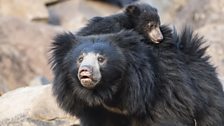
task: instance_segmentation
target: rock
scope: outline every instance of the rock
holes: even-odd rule
[[[46,4],[50,4],[55,3],[63,0],[38,0],[41,1]]]
[[[44,21],[46,22],[48,18],[48,13],[47,9],[44,4],[44,2],[51,2],[48,0],[0,0],[0,15],[7,16],[11,16],[19,18],[23,20],[31,21],[32,20],[41,21],[39,20]]]
[[[0,97],[0,125],[3,126],[57,126],[74,126],[79,124],[79,120],[67,114],[62,110],[59,108],[56,102],[54,97],[52,96],[51,85],[47,85],[43,86],[40,86],[21,88],[7,93]]]
[[[181,27],[182,25],[186,24],[191,26],[194,28],[199,28],[205,25],[213,23],[218,23],[216,22],[223,23],[224,21],[224,1],[222,0],[191,0],[180,10],[179,11],[175,17],[175,24]]]
[[[48,60],[49,56],[48,55],[49,47],[53,37],[58,32],[62,30],[59,28],[52,27],[42,24],[36,24],[27,22],[23,22],[22,20],[16,18],[6,17],[0,17],[0,67],[1,71],[0,73],[0,77],[3,83],[7,85],[8,91],[19,87],[28,85],[31,80],[38,75],[42,75],[47,77],[47,78],[51,79],[51,75],[50,68],[48,64]]]
[[[214,1],[208,0],[168,0],[170,1],[162,0],[139,0],[148,3],[154,6],[158,9],[160,17],[161,17],[162,24],[175,24],[175,25],[178,29],[182,29],[183,25],[187,25],[192,27],[195,29],[199,28],[207,24],[219,22],[224,22],[224,16],[220,16],[224,14],[224,1],[222,0],[212,0]]]
[[[204,26],[197,30],[197,31],[199,34],[204,36],[207,41],[206,45],[209,45],[208,52],[208,53],[211,57],[211,61],[217,68],[217,72],[218,72],[220,76],[224,76],[224,67],[223,69],[224,63],[224,35],[223,37],[224,29],[224,24],[222,23],[214,23],[212,24],[208,24]]]
[[[85,23],[91,18],[97,16],[104,16],[112,14],[118,11],[120,9],[104,3],[94,1],[78,0],[71,0],[69,1],[61,2],[61,3],[51,6],[48,7],[49,13],[50,14],[49,23],[55,25],[60,25],[64,28],[68,30],[76,30],[84,26]]]
[[[46,77],[42,76],[38,76],[36,77],[31,81],[29,85],[32,86],[36,86],[45,85],[50,83],[48,79]]]
[[[143,2],[148,3],[158,9],[159,14],[161,19],[162,24],[166,24],[173,23],[174,19],[175,19],[177,14],[190,0],[140,0],[140,2]]]
[[[6,83],[5,83],[3,78],[1,76],[0,79],[0,96],[8,91],[9,91],[9,89]]]

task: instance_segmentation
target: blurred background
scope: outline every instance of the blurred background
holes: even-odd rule
[[[77,31],[87,23],[89,19],[95,16],[105,16],[117,13],[122,11],[122,7],[129,3],[136,1],[137,0],[0,0],[0,96],[9,91],[22,87],[40,85],[44,85],[50,83],[52,79],[52,75],[48,61],[49,55],[48,51],[53,37],[58,33],[65,31]],[[219,77],[222,82],[224,82],[224,0],[139,0],[142,2],[146,2],[152,5],[158,9],[162,24],[168,24],[175,25],[179,32],[183,26],[187,25],[193,28],[198,33],[204,36],[207,41],[206,45],[209,45],[208,54],[212,57],[210,62],[216,66]]]

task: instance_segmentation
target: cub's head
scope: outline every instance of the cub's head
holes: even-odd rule
[[[163,36],[160,30],[160,17],[159,17],[157,9],[153,7],[148,4],[140,3],[129,4],[125,9],[125,15],[126,13],[134,25],[134,29],[145,37],[150,40],[154,43],[159,43],[163,40]]]
[[[133,45],[128,45],[131,41],[135,42],[132,32],[126,34],[102,35],[90,36],[80,37],[82,36],[77,36],[71,33],[66,33],[58,35],[53,42],[51,62],[53,70],[54,75],[53,90],[60,104],[68,102],[69,104],[71,99],[81,100],[85,102],[90,105],[98,105],[105,101],[112,100],[114,93],[115,95],[122,86],[121,81],[126,72],[127,68],[127,58],[128,50],[132,49]],[[72,98],[67,100],[66,102],[66,98]],[[140,39],[142,37],[136,37]],[[136,43],[140,43],[137,40]]]

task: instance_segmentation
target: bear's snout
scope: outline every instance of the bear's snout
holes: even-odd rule
[[[92,69],[94,69],[90,66],[82,66],[81,68],[80,66],[78,73],[78,77],[82,85],[83,86],[87,88],[92,88],[96,85],[93,84],[92,73]]]
[[[88,67],[86,64],[85,66],[81,66],[79,69],[78,73],[78,77],[82,86],[86,88],[91,89],[95,87],[99,80],[98,79],[94,77],[94,72],[93,68],[94,70],[93,66],[88,65]]]

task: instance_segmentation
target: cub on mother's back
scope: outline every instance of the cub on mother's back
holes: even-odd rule
[[[95,17],[91,19],[89,23],[76,34],[84,36],[91,35],[93,35],[111,33],[115,33],[125,29],[125,30],[129,30],[132,29],[140,34],[144,36],[144,38],[148,40],[147,42],[155,43],[159,43],[163,40],[163,36],[160,29],[160,17],[159,17],[157,9],[148,4],[144,3],[133,3],[135,4],[131,4],[126,7],[125,8],[123,12],[116,14],[104,17]]]

